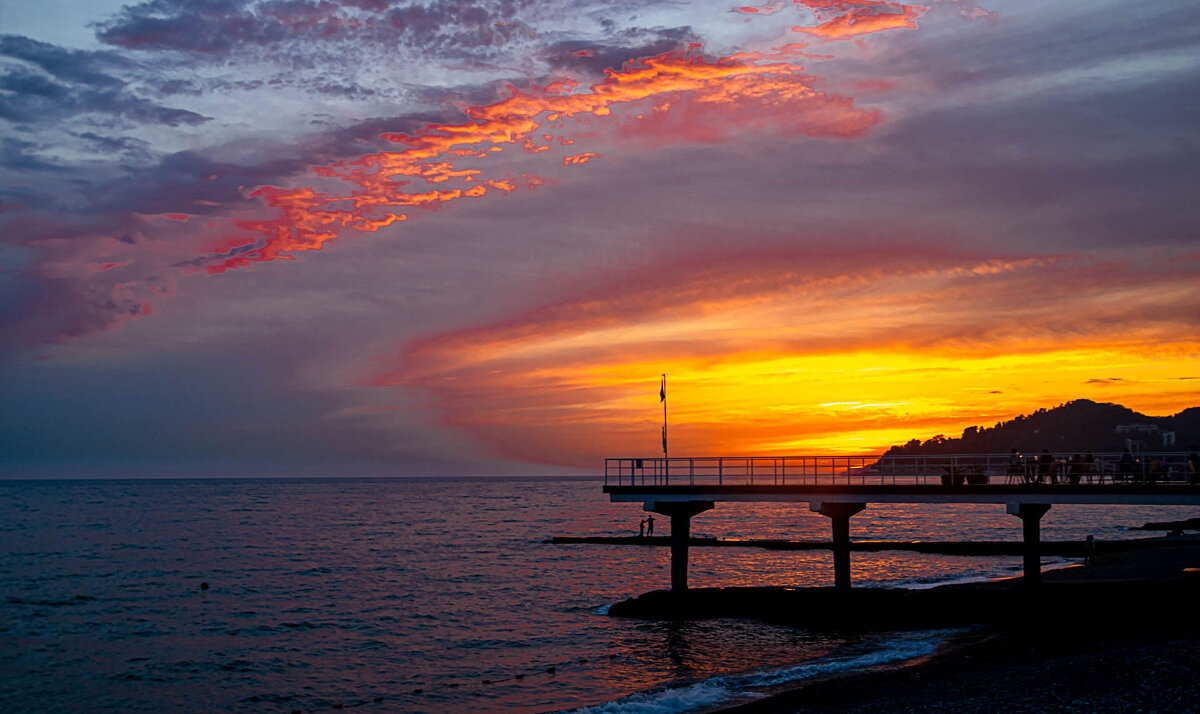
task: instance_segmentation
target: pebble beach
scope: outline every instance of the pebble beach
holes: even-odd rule
[[[828,678],[722,710],[742,714],[774,712],[1043,712],[1194,712],[1200,708],[1200,622],[1194,613],[1200,588],[1185,569],[1200,566],[1200,542],[1190,538],[1166,539],[1152,551],[1119,553],[1099,558],[1095,564],[1045,573],[1048,609],[1003,617],[1000,623],[984,625],[950,640],[933,656],[902,665]],[[1019,578],[986,586],[1020,597],[1023,586]],[[1079,597],[1076,606],[1055,599],[1064,589]],[[947,586],[967,599],[972,596],[967,587]],[[1119,598],[1107,598],[1113,592],[1125,593]]]

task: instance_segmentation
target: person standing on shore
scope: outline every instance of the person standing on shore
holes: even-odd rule
[[[639,520],[639,538],[644,537],[645,535],[645,525],[646,525],[644,520]]]
[[[649,515],[645,521],[646,525],[646,536],[653,536],[654,528],[654,519],[652,515]]]

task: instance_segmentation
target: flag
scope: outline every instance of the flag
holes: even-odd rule
[[[660,390],[660,402],[665,402],[665,374],[662,379]]]
[[[662,429],[662,444],[664,455],[667,454],[667,443],[666,428],[665,425]]]

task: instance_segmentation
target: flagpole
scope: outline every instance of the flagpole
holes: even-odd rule
[[[664,474],[669,484],[669,455],[667,441],[667,415],[666,392],[666,374],[662,373],[662,385],[661,390],[664,420],[663,427],[663,441],[664,463]]]

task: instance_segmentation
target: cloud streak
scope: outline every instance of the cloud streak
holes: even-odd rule
[[[453,202],[543,185],[541,175],[496,173],[488,168],[495,154],[517,148],[533,155],[573,141],[561,133],[569,123],[576,128],[596,121],[617,123],[624,136],[652,137],[658,146],[685,141],[717,141],[740,132],[771,130],[783,133],[844,138],[859,138],[882,120],[879,111],[856,108],[851,100],[816,90],[802,66],[789,62],[765,61],[761,55],[747,53],[711,60],[696,52],[670,52],[606,71],[604,79],[582,90],[572,78],[556,80],[533,92],[509,87],[510,96],[494,103],[466,108],[467,121],[432,125],[410,133],[385,133],[381,138],[406,147],[400,151],[380,152],[312,169],[315,175],[352,185],[350,192],[326,193],[309,186],[293,188],[265,187],[251,194],[279,213],[270,221],[241,221],[238,227],[259,235],[259,239],[230,247],[233,254],[217,257],[207,269],[214,273],[320,248],[339,235],[338,228],[372,232],[408,217],[401,209],[432,208]],[[579,152],[561,158],[563,167],[580,165],[600,155],[596,152]],[[616,111],[630,112],[622,122]]]
[[[653,418],[643,393],[657,370],[669,372],[676,386],[675,433],[684,452],[738,455],[804,449],[827,452],[876,450],[901,436],[967,427],[987,415],[1005,415],[1020,401],[1045,404],[1075,397],[1084,382],[1104,388],[1105,398],[1141,401],[1155,409],[1183,409],[1195,393],[1169,380],[1200,353],[1195,306],[1200,295],[1200,262],[1136,265],[1079,256],[1020,256],[988,258],[910,250],[892,254],[772,254],[698,258],[663,275],[656,269],[601,281],[604,286],[552,303],[504,323],[418,340],[405,349],[398,368],[375,379],[378,386],[401,385],[427,390],[444,423],[465,429],[506,457],[581,466],[611,453],[645,450],[646,423]],[[1089,381],[1088,374],[1105,365],[1129,375]]]
[[[897,29],[917,29],[917,19],[926,12],[927,7],[872,0],[797,0],[797,4],[807,7],[815,11],[820,24],[811,27],[795,26],[793,31],[829,40],[846,40],[873,33]]]

